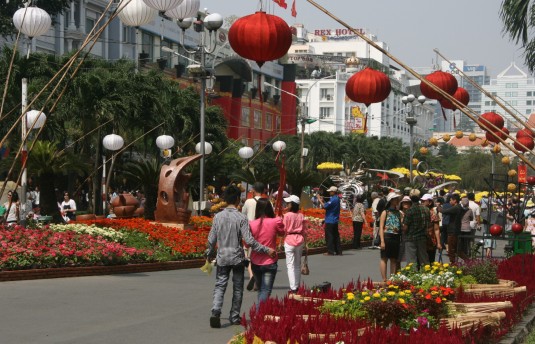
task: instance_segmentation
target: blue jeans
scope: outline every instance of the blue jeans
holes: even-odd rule
[[[277,263],[266,265],[258,265],[252,264],[252,270],[259,289],[258,292],[258,297],[257,310],[260,304],[260,303],[268,299],[271,294],[278,266]]]
[[[232,321],[239,321],[243,295],[244,277],[244,268],[243,263],[239,265],[231,266],[217,266],[216,275],[216,280],[213,297],[212,315],[220,315],[226,290],[231,272],[232,272],[233,292],[231,310],[229,319]]]

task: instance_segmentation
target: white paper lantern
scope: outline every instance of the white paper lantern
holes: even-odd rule
[[[158,11],[163,12],[170,10],[177,7],[178,6],[184,1],[182,0],[143,0],[148,6]]]
[[[38,110],[31,110],[26,113],[26,123],[27,129],[38,129],[42,127],[46,121],[46,115],[42,112]]]
[[[124,146],[124,141],[122,137],[118,135],[114,134],[109,134],[111,135],[106,135],[103,139],[103,146],[107,149],[112,151],[116,151],[120,149]]]
[[[246,159],[250,159],[254,154],[254,152],[252,148],[247,146],[239,149],[238,153],[241,158]]]
[[[45,11],[37,7],[28,7],[26,8],[22,8],[16,11],[13,17],[13,22],[16,28],[26,35],[31,38],[40,36],[48,32],[51,26],[52,21],[50,15]]]
[[[286,147],[286,143],[283,141],[277,141],[273,143],[273,149],[278,152],[284,150]]]
[[[206,28],[210,31],[218,30],[223,24],[223,18],[220,14],[216,13],[212,13],[204,18],[204,24]]]
[[[165,12],[165,15],[170,18],[182,20],[182,19],[192,17],[197,17],[198,12],[200,8],[200,0],[184,0],[180,5],[172,9]]]
[[[128,2],[130,0],[122,0],[118,7],[118,15],[121,21],[124,25],[129,26],[138,27],[150,23],[156,18],[158,11],[146,5],[143,0],[132,0]]]
[[[209,142],[205,142],[205,155],[207,155],[211,154],[212,150],[213,149],[211,144]],[[195,152],[196,150],[197,154],[201,154],[201,142],[197,143],[195,147]]]
[[[161,150],[165,150],[170,148],[174,146],[175,142],[174,138],[172,136],[166,135],[160,135],[162,136],[157,137],[156,142],[157,147],[161,149]]]

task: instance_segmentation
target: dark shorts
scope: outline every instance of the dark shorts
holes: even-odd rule
[[[384,235],[385,245],[385,250],[381,250],[380,255],[381,259],[393,259],[397,260],[399,258],[400,250],[400,246],[401,242],[400,235],[392,234],[386,234]]]

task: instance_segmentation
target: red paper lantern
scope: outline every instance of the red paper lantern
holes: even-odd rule
[[[292,43],[292,35],[291,30],[287,23],[279,17],[260,11],[254,14],[243,17],[235,21],[228,33],[229,42],[233,50],[241,57],[255,61],[260,67],[267,61],[275,60],[284,56],[288,51]]]
[[[467,106],[469,102],[470,98],[468,93],[465,88],[459,87],[458,87],[453,96],[454,98],[465,106]],[[443,98],[445,99],[440,100],[441,106],[444,108],[452,110],[457,110],[458,108],[457,106],[448,100],[449,99]]]
[[[361,71],[354,74],[348,81],[346,85],[346,95],[352,100],[359,103],[364,103],[367,107],[372,103],[381,102],[387,98],[391,91],[391,85],[389,77],[381,72],[372,69],[368,67]]]
[[[503,227],[501,225],[495,224],[491,226],[489,231],[492,236],[499,236],[501,235],[503,231]]]
[[[529,185],[531,186],[535,185],[535,176],[528,176],[526,180]]]
[[[518,139],[522,137],[528,137],[532,138],[534,137],[533,133],[530,129],[524,128],[526,129],[522,129],[517,132],[516,137]]]
[[[445,92],[453,96],[458,88],[458,83],[455,77],[449,73],[444,72],[440,71],[436,71],[424,77],[426,80],[432,83]],[[430,99],[441,100],[445,98],[429,86],[423,82],[420,85],[421,93],[425,96]]]
[[[504,119],[499,114],[492,112],[488,112],[483,114],[479,117],[479,121],[486,125],[489,129],[485,128],[481,124],[479,125],[481,129],[486,130],[490,130],[492,131],[497,130],[493,127],[502,128],[504,125]]]
[[[524,137],[517,138],[517,142],[514,142],[514,148],[519,151],[521,152],[525,152],[529,150],[533,150],[535,146],[535,144],[533,138],[528,136],[522,136]],[[519,145],[522,144],[523,146]],[[525,146],[526,148],[522,147]]]
[[[517,233],[517,234],[523,232],[523,228],[522,224],[516,222],[514,223],[513,223],[511,228],[512,232]]]
[[[507,128],[503,127],[502,128],[500,131],[495,131],[495,132],[502,140],[506,140],[507,139],[507,135],[509,135],[509,131]],[[493,135],[492,136],[491,132],[487,131],[485,136],[487,140],[496,143],[501,143],[501,141]]]

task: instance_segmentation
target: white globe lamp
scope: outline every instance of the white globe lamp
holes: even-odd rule
[[[200,0],[184,0],[181,4],[174,8],[166,11],[165,14],[166,16],[171,18],[180,20],[191,17],[197,17],[198,12],[200,8]]]
[[[210,155],[213,149],[212,145],[208,142],[205,142],[205,155]],[[197,154],[201,154],[201,142],[197,143],[195,147],[195,152],[196,150]]]
[[[162,135],[158,137],[157,136],[156,143],[157,147],[161,149],[162,150],[169,149],[174,146],[175,142],[174,138],[172,136],[166,135]]]
[[[254,154],[254,152],[252,148],[247,146],[239,149],[238,154],[242,159],[250,159]]]
[[[42,112],[38,110],[31,110],[26,113],[26,126],[29,130],[30,128],[37,129],[38,129],[42,127],[45,123],[47,118],[45,114]]]
[[[278,152],[283,151],[286,147],[286,143],[283,141],[277,141],[273,143],[273,149]]]
[[[25,7],[17,10],[13,16],[13,22],[16,28],[26,35],[31,38],[40,36],[48,32],[51,26],[52,21],[50,15],[45,11],[37,7]]]
[[[138,27],[150,23],[156,18],[158,11],[146,5],[143,0],[121,0],[117,10],[119,12],[118,15],[122,23],[127,26]]]
[[[124,146],[124,141],[122,137],[118,135],[114,134],[109,134],[111,135],[106,135],[103,139],[103,146],[107,149],[112,151],[116,151],[120,149]]]

